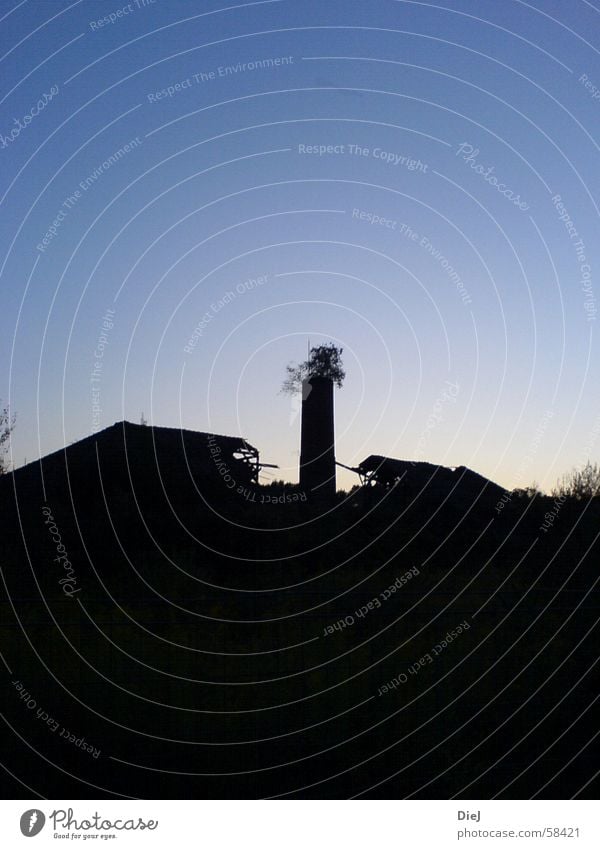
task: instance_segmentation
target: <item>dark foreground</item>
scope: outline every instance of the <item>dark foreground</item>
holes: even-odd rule
[[[281,796],[296,798],[571,798],[597,798],[599,754],[598,596],[600,507],[598,500],[563,503],[550,528],[541,529],[553,500],[512,496],[498,512],[498,492],[493,486],[442,493],[436,486],[362,491],[339,499],[327,512],[303,502],[294,489],[262,488],[249,493],[227,490],[216,476],[191,477],[182,458],[135,451],[120,458],[94,443],[42,466],[33,465],[0,480],[2,550],[3,758],[9,798],[255,798]]]

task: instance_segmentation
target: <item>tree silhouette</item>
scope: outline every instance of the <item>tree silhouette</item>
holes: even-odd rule
[[[286,366],[287,376],[282,386],[282,392],[289,394],[295,394],[301,391],[303,381],[315,377],[322,377],[331,379],[337,387],[341,387],[346,376],[343,367],[341,356],[343,349],[330,343],[310,348],[309,359],[298,364],[291,363]]]
[[[557,486],[553,491],[553,496],[563,495],[577,500],[586,499],[596,496],[600,496],[600,468],[597,463],[592,464],[589,459],[584,467],[580,469],[575,467],[568,473],[564,475],[561,480],[557,482]]]
[[[10,415],[8,406],[0,409],[0,474],[4,474],[7,470],[6,464],[4,456],[8,448],[8,445],[12,431],[15,425],[16,417]]]

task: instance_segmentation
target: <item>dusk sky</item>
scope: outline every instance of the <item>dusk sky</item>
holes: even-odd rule
[[[600,258],[597,161],[600,138],[600,56],[586,36],[600,25],[600,14],[589,1],[453,0],[446,2],[282,0],[225,5],[205,0],[1,1],[0,218],[2,313],[0,396],[18,416],[11,448],[13,468],[124,419],[158,425],[244,436],[289,482],[298,480],[299,404],[280,392],[288,362],[306,359],[307,346],[332,341],[342,347],[347,379],[336,393],[337,460],[352,466],[371,453],[471,468],[509,488],[537,483],[549,490],[563,472],[600,454],[600,361],[597,337]],[[347,489],[358,480],[342,470],[337,483]]]

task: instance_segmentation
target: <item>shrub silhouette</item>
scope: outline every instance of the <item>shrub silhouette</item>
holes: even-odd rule
[[[585,466],[580,469],[575,467],[558,481],[556,488],[552,491],[553,496],[565,496],[577,500],[589,499],[596,496],[600,496],[600,466],[596,463],[593,464],[588,460]]]

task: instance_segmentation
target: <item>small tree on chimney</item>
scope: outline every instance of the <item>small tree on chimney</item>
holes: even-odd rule
[[[341,387],[346,376],[341,357],[343,349],[331,343],[310,348],[309,359],[298,364],[290,363],[286,368],[287,376],[282,386],[282,391],[287,394],[295,394],[302,391],[303,382],[314,377],[330,378],[336,386]]]
[[[308,360],[298,364],[288,364],[287,375],[281,390],[296,397],[301,392],[302,402],[301,439],[299,473],[299,485],[312,503],[327,504],[335,500],[336,488],[335,437],[334,416],[334,386],[341,387],[345,376],[341,358],[342,349],[331,343],[310,348]]]

